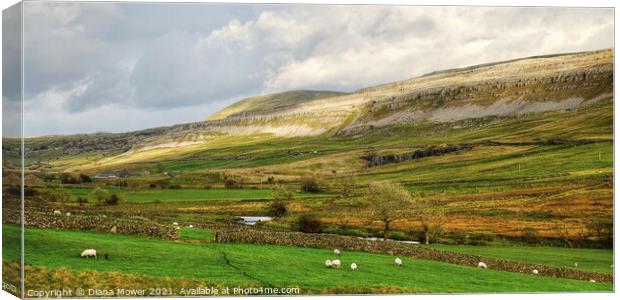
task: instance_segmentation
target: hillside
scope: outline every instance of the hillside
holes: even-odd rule
[[[55,166],[65,155],[71,155],[71,160],[64,160],[63,166],[79,166],[88,161],[98,161],[97,166],[105,166],[111,163],[146,161],[166,156],[190,156],[207,148],[228,135],[231,145],[249,143],[271,137],[369,137],[380,131],[392,136],[394,128],[427,127],[434,131],[452,126],[465,127],[474,125],[486,130],[490,118],[495,118],[492,124],[508,124],[514,118],[539,115],[544,119],[544,113],[565,112],[599,103],[610,103],[613,91],[613,51],[609,49],[599,51],[527,58],[432,73],[419,77],[360,90],[349,94],[321,91],[293,91],[244,99],[215,114],[205,121],[119,134],[99,134],[44,137],[28,139],[26,145],[29,163],[56,161]],[[572,120],[559,120],[553,130],[537,134],[541,127],[524,128],[519,138],[554,138],[558,136],[586,138],[611,138],[611,136],[598,134],[599,129],[608,132],[606,127],[583,130],[576,128],[569,132],[561,128]],[[581,126],[592,126],[588,119],[589,113],[581,116]],[[515,132],[502,132],[502,140]],[[235,136],[251,137],[236,141]],[[484,139],[484,130],[479,134]]]
[[[345,93],[330,91],[320,91],[300,90],[298,91],[289,91],[280,93],[256,96],[240,100],[216,113],[208,117],[207,120],[220,120],[228,117],[232,117],[236,114],[243,113],[276,110],[313,100],[337,96]]]
[[[159,145],[174,146],[174,142],[197,143],[214,134],[245,135],[266,134],[293,137],[328,135],[344,136],[362,134],[373,128],[397,125],[417,124],[426,122],[439,123],[448,123],[477,118],[514,116],[572,109],[578,106],[599,101],[612,96],[613,51],[609,50],[523,59],[443,72],[360,90],[353,93],[321,98],[298,97],[296,93],[286,93],[244,100],[217,114],[208,121],[185,126],[189,131],[172,129],[166,137],[147,141],[144,146],[150,149]],[[280,106],[284,100],[297,104]],[[306,100],[292,102],[293,98]],[[271,104],[270,110],[264,108]]]

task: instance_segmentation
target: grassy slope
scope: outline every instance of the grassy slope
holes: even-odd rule
[[[496,181],[512,179],[538,179],[547,177],[556,179],[606,175],[612,174],[613,149],[611,141],[595,144],[522,147],[480,147],[471,152],[419,160],[373,168],[370,174],[364,176],[371,177],[375,180],[396,180],[421,183],[428,182],[473,180],[482,181]]]
[[[605,273],[612,273],[613,269],[609,267],[613,262],[613,251],[609,250],[593,249],[577,249],[550,247],[524,247],[502,246],[477,246],[455,245],[431,245],[432,248],[450,251],[503,259],[555,266],[560,267],[568,267],[573,268],[576,261],[579,269]]]
[[[316,291],[326,287],[343,286],[368,286],[385,285],[406,288],[419,292],[476,292],[609,291],[613,285],[486,270],[421,260],[404,259],[405,267],[400,270],[393,265],[391,256],[352,252],[344,252],[341,259],[346,266],[353,261],[359,264],[358,272],[352,272],[346,268],[326,270],[322,262],[332,257],[331,250],[240,244],[187,244],[127,236],[97,233],[28,228],[26,234],[26,263],[52,268],[91,269],[98,271],[114,271],[155,276],[186,277],[229,284],[245,284],[250,283],[279,286],[293,285]],[[3,225],[4,260],[17,261],[19,254],[6,248],[19,242],[18,227],[10,225]],[[78,258],[81,249],[93,247],[101,255],[107,252],[112,260],[91,260]],[[449,273],[450,280],[444,280]]]
[[[214,120],[223,119],[232,114],[240,112],[251,112],[267,110],[287,105],[291,105],[317,99],[325,98],[335,96],[342,95],[343,93],[331,91],[307,91],[302,90],[298,91],[291,91],[252,97],[243,99],[233,104],[210,116],[207,120]]]
[[[163,202],[180,201],[197,201],[220,200],[241,200],[264,199],[271,199],[274,190],[264,189],[151,189],[136,191],[131,191],[123,189],[113,188],[109,188],[107,191],[120,194],[125,201],[138,203],[151,202],[158,200]],[[93,189],[89,188],[69,188],[70,194],[84,196],[89,195]],[[316,197],[320,194],[295,193],[296,197],[300,197],[304,198],[311,197]]]
[[[585,139],[612,139],[613,112],[611,100],[605,100],[595,104],[566,112],[555,112],[532,115],[516,118],[491,118],[451,124],[439,124],[427,123],[389,128],[378,129],[362,137],[346,137],[338,138],[316,137],[294,138],[277,138],[266,135],[252,138],[226,137],[215,138],[207,142],[193,153],[178,157],[166,152],[164,166],[181,172],[186,166],[191,171],[203,168],[226,168],[255,167],[293,162],[338,153],[369,148],[382,149],[397,147],[413,147],[428,144],[447,144],[472,143],[491,140],[502,142],[528,142],[553,138],[560,138],[568,140]],[[242,160],[222,160],[213,158],[232,157],[241,154],[250,158]],[[295,157],[286,154],[288,150],[308,153]],[[315,156],[308,152],[319,151]],[[157,161],[156,156],[149,159]]]
[[[405,148],[418,147],[422,145],[472,143],[485,141],[514,142],[522,142],[543,141],[550,138],[559,138],[567,140],[590,139],[612,139],[613,119],[613,100],[607,99],[594,104],[567,111],[528,115],[515,118],[493,118],[477,119],[445,124],[425,123],[375,129],[360,137],[307,137],[285,138],[267,135],[245,136],[218,136],[210,137],[201,144],[184,147],[155,149],[125,156],[100,159],[94,165],[92,160],[77,159],[73,157],[61,158],[51,163],[58,167],[80,170],[96,168],[130,169],[139,170],[151,168],[160,163],[164,169],[177,172],[196,172],[201,170],[257,167],[284,164],[313,159],[329,158],[329,155],[354,151],[365,151],[370,147],[376,149]],[[289,150],[306,153],[299,156],[292,156],[287,153]],[[241,155],[244,159],[233,159]]]

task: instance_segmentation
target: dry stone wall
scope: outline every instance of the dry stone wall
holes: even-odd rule
[[[72,215],[68,216],[64,214],[57,215],[52,213],[33,212],[27,210],[25,214],[25,226],[44,228],[55,228],[86,231],[108,232],[158,238],[170,240],[174,240],[179,239],[179,233],[174,227],[161,225],[157,223],[145,220],[120,219],[108,217],[90,215],[86,216]],[[18,210],[9,210],[5,209],[3,212],[3,222],[11,224],[19,224],[20,220],[20,215]]]

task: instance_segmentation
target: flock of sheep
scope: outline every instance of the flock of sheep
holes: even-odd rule
[[[326,268],[340,268],[342,263],[339,259],[334,259],[336,260],[326,260],[324,264]],[[403,267],[403,261],[398,257],[397,256],[394,260],[394,264],[399,267]],[[477,266],[480,268],[484,269],[488,269],[488,265],[484,262],[480,261]],[[356,271],[358,267],[357,263],[353,262],[354,263],[351,263],[350,267],[352,271]],[[339,249],[334,249],[333,252],[335,256],[340,256],[341,253]],[[534,269],[530,272],[534,275],[538,275],[539,273],[538,269]],[[575,263],[575,267],[579,266],[577,265],[579,264]],[[590,280],[591,282],[595,282],[596,281]]]
[[[479,262],[477,266],[480,268],[485,269],[489,268],[488,267],[486,263],[481,261],[482,262]],[[534,269],[530,272],[534,275],[538,275],[539,273],[540,272],[536,269]]]
[[[178,222],[173,222],[172,225],[175,226],[176,230],[180,230],[182,228],[180,227]],[[190,224],[188,227],[189,228],[193,228],[194,226]]]
[[[342,264],[341,260],[336,259],[334,260],[326,260],[324,264],[326,268],[340,268]],[[97,258],[97,254],[95,249],[87,249],[82,252],[80,256],[83,258],[88,258],[92,257],[96,259]],[[402,261],[398,256],[394,260],[394,264],[399,267],[404,266]],[[487,264],[481,261],[476,265],[480,268],[485,269],[489,268]],[[352,262],[350,266],[352,271],[356,271],[358,267],[357,263]],[[340,256],[342,252],[338,249],[334,249],[333,252],[335,256]],[[531,271],[532,274],[537,275],[540,273],[536,268]],[[573,266],[578,267],[578,263],[575,262]],[[597,282],[593,279],[590,279],[590,282]],[[194,226],[189,225],[191,229]],[[613,268],[613,265],[610,266]],[[106,258],[107,260],[107,253]]]
[[[324,264],[326,268],[340,268],[342,263],[339,259],[334,259],[336,260],[326,260]],[[401,259],[397,257],[398,258],[395,258],[394,262],[398,267],[402,267],[403,263]],[[350,267],[352,271],[356,271],[358,267],[357,263],[353,262],[352,262],[350,266]],[[334,249],[334,251],[333,252],[335,256],[340,256],[341,253],[339,249]]]

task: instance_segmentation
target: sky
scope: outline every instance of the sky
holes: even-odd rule
[[[121,132],[202,120],[218,110],[244,97],[296,89],[351,91],[361,88],[414,77],[433,71],[535,55],[592,50],[613,47],[613,9],[407,6],[268,5],[184,3],[102,3],[24,2],[24,132],[25,136],[99,132]],[[18,94],[10,89],[3,94],[3,102],[18,98]]]

